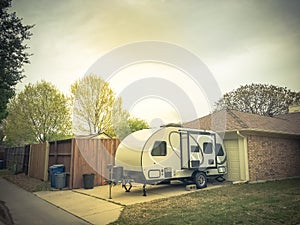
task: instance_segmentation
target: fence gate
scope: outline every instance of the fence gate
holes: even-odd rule
[[[41,144],[37,144],[31,145],[30,154],[29,166],[28,173],[29,176],[32,177],[46,181],[48,180],[48,170],[49,150],[49,144],[47,143],[39,143]]]

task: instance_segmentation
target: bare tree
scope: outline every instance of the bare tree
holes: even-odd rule
[[[294,92],[289,89],[285,87],[280,87],[272,85],[260,84],[243,85],[237,89],[225,94],[222,99],[217,102],[215,112],[224,109],[231,109],[240,111],[245,112],[267,116],[272,116],[287,113],[290,105],[296,104],[300,104],[300,92]]]

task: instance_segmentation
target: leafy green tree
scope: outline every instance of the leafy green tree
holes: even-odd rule
[[[108,134],[113,137],[117,137],[122,139],[134,131],[149,127],[145,121],[136,118],[130,119],[130,116],[128,112],[122,108],[122,102],[121,98],[117,98],[107,82],[103,80],[98,76],[91,74],[78,80],[73,84],[71,85],[71,89],[73,104],[73,127],[76,134],[85,135],[98,134],[103,132]]]
[[[17,17],[15,12],[9,14],[8,10],[11,5],[11,0],[1,0],[0,3],[0,122],[6,117],[7,113],[7,104],[9,101],[9,99],[15,95],[15,85],[24,77],[23,72],[23,65],[29,63],[29,58],[30,54],[25,51],[29,48],[25,42],[30,39],[31,35],[30,29],[34,26],[30,25],[22,25],[22,19]]]
[[[119,114],[116,115],[121,115],[119,118],[119,122],[115,123],[114,124],[114,130],[118,138],[123,139],[128,135],[136,131],[149,128],[149,126],[147,122],[143,120],[136,118],[132,118],[128,117],[130,116],[128,112],[124,110],[123,113],[125,113],[125,115]]]
[[[147,122],[143,120],[136,118],[130,118],[128,121],[128,122],[130,129],[130,130],[132,133],[136,131],[149,128],[149,126]]]
[[[273,116],[286,113],[288,112],[288,106],[295,104],[300,104],[300,92],[294,92],[289,89],[285,87],[280,87],[272,85],[260,84],[253,84],[249,85],[245,85],[238,88],[238,89],[225,94],[216,104],[216,111],[225,109],[229,109],[256,114],[267,116]]]
[[[24,90],[17,94],[8,105],[8,115],[5,121],[4,133],[5,135],[5,140],[8,145],[22,145],[32,143],[50,141],[62,139],[68,137],[72,134],[71,118],[68,98],[61,94],[57,88],[50,83],[42,81],[35,84],[29,84],[25,86]]]
[[[122,110],[122,104],[120,99],[115,97],[114,91],[110,88],[108,83],[103,80],[98,76],[90,74],[77,81],[71,85],[71,90],[73,102],[73,126],[76,134],[87,135],[100,133],[104,132],[112,136],[115,135],[113,123],[118,124],[123,120],[126,119],[126,114]]]
[[[128,111],[123,109],[122,106],[122,102],[121,98],[118,98],[115,103],[113,113],[112,120],[113,136],[118,138],[121,139],[125,138],[127,135],[131,133],[131,131],[128,122],[129,116],[130,116]]]

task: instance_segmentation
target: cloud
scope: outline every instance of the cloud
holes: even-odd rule
[[[225,74],[232,80],[238,79],[242,82],[249,82],[249,74],[269,74],[270,82],[275,81],[295,89],[299,89],[293,77],[283,83],[282,76],[295,76],[300,67],[297,61],[300,57],[299,47],[300,43],[300,20],[298,14],[300,10],[300,1],[295,0],[283,1],[279,0],[261,1],[257,0],[239,1],[235,0],[223,1],[200,1],[196,0],[184,1],[177,0],[169,1],[139,1],[135,0],[119,1],[91,1],[27,0],[14,0],[12,10],[16,10],[19,16],[23,17],[25,23],[36,25],[32,39],[29,43],[34,54],[31,65],[26,67],[27,76],[33,80],[42,75],[51,81],[60,83],[62,75],[68,80],[75,76],[80,76],[98,57],[116,47],[131,42],[149,40],[160,40],[177,44],[190,50],[199,56],[208,65],[216,68],[217,64],[229,62],[231,73]],[[230,83],[226,84],[220,83],[222,89],[231,89]],[[224,79],[222,74],[216,74],[217,79]],[[65,83],[62,88],[66,89],[69,84]],[[240,69],[231,69],[235,67]]]

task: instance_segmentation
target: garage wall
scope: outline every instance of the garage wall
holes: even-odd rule
[[[300,176],[300,138],[290,138],[276,137],[257,135],[249,135],[248,138],[249,167],[249,173],[251,182],[252,181],[283,178]]]

